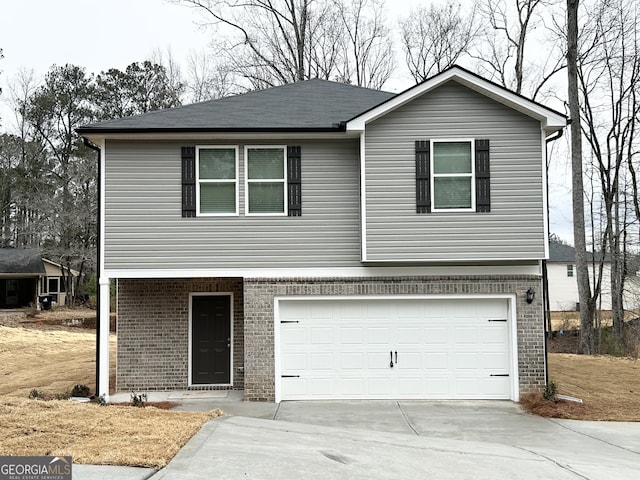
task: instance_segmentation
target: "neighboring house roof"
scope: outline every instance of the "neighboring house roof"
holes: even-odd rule
[[[454,81],[540,121],[547,136],[566,127],[566,116],[543,105],[528,99],[458,66],[454,66],[398,94],[317,79],[308,80],[205,102],[82,126],[76,131],[85,136],[115,133],[222,132],[326,132],[363,131],[366,124],[449,81]]]
[[[575,263],[575,248],[571,246],[557,243],[549,243],[549,258],[548,262],[557,263]],[[594,257],[593,252],[587,252],[587,261],[593,261]],[[595,254],[596,261],[599,261],[601,254]],[[606,262],[610,262],[609,253],[605,257]]]
[[[10,247],[4,247],[0,249],[0,275],[12,274],[29,275],[40,275],[45,274],[45,268],[39,251],[31,249],[18,249]]]
[[[180,107],[158,111],[130,117],[102,122],[79,128],[78,132],[82,134],[93,133],[137,133],[170,131],[174,132],[185,131],[193,132],[204,131],[270,131],[285,130],[308,131],[327,131],[344,130],[343,122],[374,106],[395,96],[396,94],[318,79],[313,79],[267,89]]]

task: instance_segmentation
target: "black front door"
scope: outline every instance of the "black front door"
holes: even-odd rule
[[[231,384],[231,297],[226,295],[218,296],[192,296],[192,384]]]

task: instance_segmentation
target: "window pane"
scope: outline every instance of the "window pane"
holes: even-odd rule
[[[58,278],[49,278],[48,281],[48,292],[51,293],[57,293],[58,291]]]
[[[441,173],[471,173],[471,146],[470,142],[434,142],[434,173],[438,174]]]
[[[248,179],[284,179],[284,150],[281,148],[248,148]]]
[[[236,161],[235,149],[199,149],[199,179],[236,179],[236,169],[235,165]]]
[[[253,182],[248,184],[249,192],[249,213],[284,213],[284,182]]]
[[[471,208],[471,179],[467,177],[436,177],[434,180],[434,208],[438,209],[455,208]]]
[[[235,183],[227,182],[229,183],[200,183],[200,213],[236,213],[236,206],[235,202],[236,198]]]

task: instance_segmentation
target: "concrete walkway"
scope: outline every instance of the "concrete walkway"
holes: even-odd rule
[[[640,477],[640,423],[588,422],[544,419],[526,414],[512,402],[390,401],[316,402],[253,403],[240,401],[242,392],[216,393],[217,398],[207,398],[206,392],[189,392],[181,398],[180,410],[204,411],[219,407],[231,416],[210,421],[192,438],[167,467],[150,477],[154,480],[234,478],[297,478],[466,479],[545,479],[634,480]],[[119,470],[115,467],[74,466],[74,479],[120,478],[134,480],[146,479],[155,472],[146,469]],[[99,468],[112,468],[109,472],[92,471]]]

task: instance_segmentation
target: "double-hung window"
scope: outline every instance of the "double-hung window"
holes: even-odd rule
[[[573,277],[574,275],[574,265],[570,264],[568,264],[567,267],[567,277]]]
[[[246,192],[245,207],[247,215],[287,215],[286,189],[287,178],[287,148],[283,146],[246,146],[245,151]]]
[[[238,150],[236,146],[204,146],[197,147],[196,158],[196,198],[198,215],[238,215],[238,170],[237,166]]]
[[[475,164],[473,140],[432,140],[431,147],[431,197],[431,202],[434,212],[441,211],[475,211]]]

